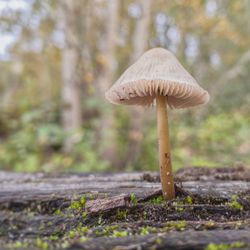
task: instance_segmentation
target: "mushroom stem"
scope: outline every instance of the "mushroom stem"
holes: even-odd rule
[[[167,109],[166,96],[158,95],[156,96],[157,112],[157,126],[158,130],[159,146],[159,155],[160,171],[160,175],[162,187],[162,192],[165,199],[168,200],[173,199],[175,196],[175,191],[173,178],[171,161],[170,148],[169,135],[168,120]]]

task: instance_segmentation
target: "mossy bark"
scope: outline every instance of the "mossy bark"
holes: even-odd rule
[[[222,244],[232,248],[236,242],[249,250],[250,220],[250,169],[240,168],[209,169],[203,168],[185,168],[174,175],[177,183],[182,183],[181,187],[176,187],[176,198],[171,201],[165,202],[161,195],[161,185],[159,181],[159,175],[154,173],[94,174],[28,174],[0,172],[0,241],[1,249],[11,249],[19,247],[21,249],[107,249],[131,249],[135,246],[142,249],[204,249],[209,243]]]

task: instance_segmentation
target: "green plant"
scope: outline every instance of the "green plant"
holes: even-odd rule
[[[149,203],[154,204],[160,204],[165,203],[165,201],[163,197],[164,196],[156,196],[158,197],[151,198],[149,201]]]
[[[83,197],[81,197],[79,201],[76,201],[72,202],[70,206],[68,207],[71,209],[75,210],[79,210],[84,209],[86,202],[84,195]]]
[[[121,220],[123,220],[127,218],[128,210],[122,210],[118,209],[116,215],[116,219]]]
[[[135,193],[132,193],[130,196],[131,201],[133,205],[137,205],[138,203],[138,201],[136,197]]]

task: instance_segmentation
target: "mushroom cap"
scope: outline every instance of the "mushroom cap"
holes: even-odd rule
[[[203,104],[208,102],[209,98],[208,92],[201,88],[194,78],[189,74],[170,51],[162,48],[155,48],[146,52],[132,65],[125,71],[109,90],[105,93],[105,97],[112,103],[117,104],[136,105],[149,106],[154,104],[156,95],[162,95],[166,96],[168,105],[172,108],[183,108]]]

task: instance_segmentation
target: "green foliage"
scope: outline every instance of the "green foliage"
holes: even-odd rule
[[[189,120],[185,113],[180,117],[175,115],[171,120],[172,113],[170,117],[170,132],[172,148],[172,159],[174,170],[184,166],[206,166],[231,165],[238,162],[245,162],[246,164],[250,164],[250,154],[249,156],[250,145],[245,139],[250,137],[250,116],[240,112],[234,113],[227,113],[211,114],[198,122]],[[157,144],[156,140],[157,136],[155,122],[149,128],[147,133],[143,142],[143,148],[142,157],[140,157],[138,166],[144,166],[141,170],[149,169],[150,170],[158,170],[158,161]]]
[[[39,110],[25,113],[18,119],[9,119],[9,123],[8,127],[9,135],[4,139],[4,143],[0,145],[0,169],[6,169],[17,171],[22,171],[33,172],[42,170],[47,172],[50,171],[67,170],[74,171],[101,171],[108,170],[108,164],[100,160],[93,141],[94,131],[87,129],[75,133],[75,136],[79,138],[79,143],[76,144],[72,154],[68,155],[62,153],[63,141],[65,135],[60,124],[51,117],[46,117],[46,110]],[[1,116],[0,118],[0,136],[1,134]]]
[[[62,111],[64,107],[61,94],[63,85],[62,72],[62,56],[64,49],[61,42],[56,39],[58,19],[50,13],[61,8],[60,1],[46,1],[45,5],[37,0],[29,4],[30,12],[16,8],[7,8],[0,13],[0,34],[12,34],[16,39],[6,52],[8,59],[0,59],[0,170],[7,170],[32,172],[37,171],[51,172],[56,171],[74,171],[91,172],[117,170],[158,170],[157,133],[154,109],[145,109],[145,119],[139,130],[143,138],[132,163],[126,153],[131,138],[130,129],[135,117],[131,117],[130,107],[117,107],[104,103],[104,96],[101,78],[106,66],[107,59],[99,47],[100,40],[104,35],[107,9],[101,10],[105,15],[89,17],[85,12],[88,8],[77,8],[76,22],[71,25],[74,35],[75,44],[85,44],[84,52],[77,63],[76,73],[81,95],[81,117],[83,121],[82,127],[77,131],[72,131],[75,143],[71,153],[64,153],[63,144],[68,135],[62,128]],[[206,166],[230,165],[240,161],[250,165],[250,128],[250,113],[249,56],[249,42],[250,8],[247,1],[216,1],[215,10],[208,15],[206,1],[171,1],[166,5],[163,0],[151,6],[151,19],[155,23],[149,27],[149,40],[156,46],[175,48],[177,56],[186,67],[212,95],[210,103],[202,108],[170,112],[170,133],[172,149],[172,160],[174,169],[189,165]],[[116,35],[121,44],[114,49],[117,69],[111,77],[115,79],[129,64],[136,53],[131,46],[138,19],[128,17],[128,5],[134,1],[125,1],[119,12],[119,27],[127,32]],[[100,141],[99,131],[102,126],[102,117],[107,117],[110,113],[114,114],[114,125],[105,132],[118,135],[115,141]],[[110,143],[114,144],[117,151],[118,164],[111,164],[103,160],[99,149]],[[157,25],[158,15],[164,20],[168,20],[169,29],[173,29],[182,39],[178,42],[168,36],[162,36],[161,29]],[[197,45],[196,52],[191,55],[185,52],[190,50],[189,37]],[[95,28],[90,33],[86,24],[94,22]],[[86,1],[77,1],[76,7],[84,5]],[[35,27],[29,24],[29,20],[37,20]],[[20,36],[15,34],[14,30],[20,30]],[[212,61],[214,57],[218,59],[217,65]],[[105,39],[103,47],[109,47],[105,42],[110,39]],[[41,48],[33,48],[37,44],[41,44]],[[98,5],[97,10],[106,6]]]

